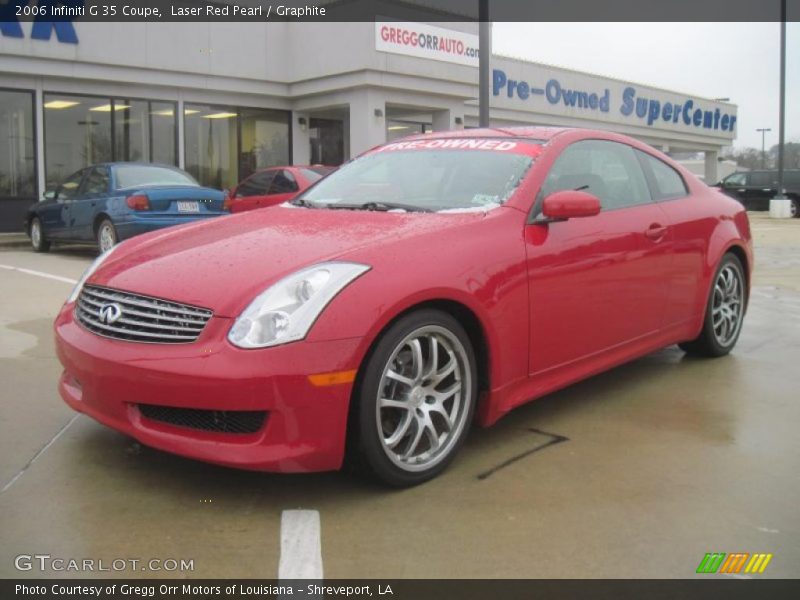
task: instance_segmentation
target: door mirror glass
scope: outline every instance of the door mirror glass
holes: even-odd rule
[[[595,196],[586,192],[574,190],[563,190],[551,194],[544,199],[542,207],[542,214],[545,220],[552,221],[564,220],[574,218],[594,216],[600,212],[600,200]]]

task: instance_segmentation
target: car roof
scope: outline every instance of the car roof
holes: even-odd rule
[[[547,141],[563,133],[572,132],[609,133],[594,130],[563,127],[517,126],[510,127],[496,127],[468,129],[415,134],[402,138],[406,140],[440,138],[502,138],[529,139],[539,141]]]
[[[113,162],[100,163],[92,166],[107,166],[111,167],[120,166],[142,166],[155,167],[168,168],[176,170],[181,170],[177,166],[164,163],[141,161],[117,161]]]

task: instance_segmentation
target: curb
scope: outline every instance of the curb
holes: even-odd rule
[[[15,248],[28,247],[30,246],[30,242],[26,235],[14,233],[8,234],[0,234],[0,249],[9,248]]]

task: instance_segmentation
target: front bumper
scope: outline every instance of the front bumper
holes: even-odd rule
[[[145,444],[165,451],[208,462],[245,469],[282,472],[304,472],[340,469],[344,453],[348,409],[353,383],[318,387],[309,382],[308,375],[358,369],[360,339],[296,343],[260,350],[240,350],[229,344],[226,336],[232,320],[213,316],[196,342],[188,344],[149,344],[108,339],[91,333],[73,319],[72,304],[63,309],[55,321],[56,350],[64,369],[59,384],[60,395],[72,408]],[[220,411],[268,411],[263,427],[253,433],[228,433],[195,429],[147,419],[139,410],[138,404]]]

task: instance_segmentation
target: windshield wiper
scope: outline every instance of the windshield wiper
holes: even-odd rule
[[[333,203],[325,204],[325,207],[331,209],[345,209],[356,210],[379,211],[384,212],[397,209],[404,210],[410,212],[434,212],[430,209],[414,205],[390,202],[373,202],[375,201],[358,204]]]
[[[302,198],[295,198],[289,202],[291,205],[296,206],[308,208],[315,208],[318,206]]]

